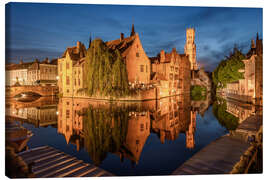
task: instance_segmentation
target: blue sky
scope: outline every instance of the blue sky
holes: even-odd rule
[[[111,40],[119,38],[122,31],[127,37],[130,33],[132,22],[135,26],[135,31],[139,33],[144,48],[148,56],[155,56],[162,49],[169,51],[175,47],[179,53],[184,53],[185,37],[185,30],[189,27],[194,27],[196,32],[195,42],[197,46],[197,60],[200,65],[205,67],[206,70],[212,71],[218,64],[232,49],[236,43],[245,53],[249,49],[251,38],[255,39],[257,31],[262,38],[262,8],[256,8],[191,7],[163,6],[132,6],[110,5],[70,4],[15,3],[10,3],[6,5],[6,62],[13,62],[17,63],[21,58],[25,61],[31,61],[36,58],[43,59],[47,57],[50,59],[60,57],[68,46],[75,46],[77,41],[82,41],[87,47],[90,34],[95,38],[101,38],[105,41]]]

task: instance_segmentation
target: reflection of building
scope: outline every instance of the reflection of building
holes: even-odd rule
[[[229,83],[227,83],[227,86],[225,90],[226,92],[226,96],[236,99],[241,100],[248,102],[252,102],[259,105],[262,105],[262,80],[263,82],[262,75],[262,71],[263,67],[262,60],[263,62],[262,55],[262,39],[259,39],[258,34],[257,36],[256,43],[256,47],[254,42],[252,39],[251,47],[250,51],[247,53],[246,57],[243,61],[245,65],[245,68],[239,71],[244,73],[244,79],[241,79],[235,82]]]
[[[57,121],[57,107],[54,100],[53,99],[50,103],[49,99],[45,98],[44,97],[44,101],[42,102],[35,103],[35,101],[31,106],[31,103],[26,103],[24,107],[22,103],[12,102],[8,102],[8,106],[6,108],[6,118],[9,119],[17,120],[21,122],[24,122],[32,124],[36,126],[37,127],[45,127],[51,125],[56,125]]]
[[[78,150],[83,146],[90,155],[93,161],[100,163],[106,156],[106,153],[110,152],[118,155],[121,160],[128,158],[133,163],[138,163],[144,146],[151,131],[158,134],[162,143],[166,140],[176,140],[181,132],[186,135],[186,148],[194,148],[195,144],[194,134],[196,129],[196,112],[191,109],[189,95],[182,96],[176,96],[162,99],[158,101],[149,101],[131,104],[119,103],[111,104],[105,101],[96,101],[86,100],[82,98],[62,98],[59,100],[58,111],[58,133],[63,134],[66,140],[67,144],[75,144]],[[106,148],[102,144],[105,140],[116,145],[111,147],[106,144]],[[119,113],[120,111],[122,115],[120,118]],[[100,117],[102,117],[102,122],[100,122]],[[99,133],[104,130],[104,134]]]
[[[142,150],[147,139],[150,134],[150,113],[148,112],[130,112],[130,118],[128,121],[128,127],[127,131],[126,140],[124,144],[125,148],[127,148],[132,154],[123,151],[120,155],[121,158],[125,157],[131,160],[137,164],[139,161]]]
[[[205,112],[206,112],[208,108],[212,102],[211,93],[207,93],[204,100],[195,101],[191,101],[191,105],[193,110],[197,112],[203,117]]]
[[[157,110],[154,115],[154,119],[152,122],[152,127],[153,131],[159,134],[160,139],[161,143],[165,143],[165,139],[170,140],[177,140],[179,133],[185,133],[186,137],[186,148],[194,148],[195,142],[194,135],[196,127],[196,112],[191,110],[189,94],[185,96],[182,96],[163,99],[159,101],[158,105]]]
[[[235,101],[228,100],[227,103],[227,107],[226,111],[231,114],[234,115],[234,116],[239,118],[239,123],[243,122],[246,119],[250,116],[254,114],[255,112],[255,107],[249,104],[244,104],[237,102],[233,102]]]

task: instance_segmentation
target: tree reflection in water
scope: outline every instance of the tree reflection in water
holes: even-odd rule
[[[239,118],[235,116],[227,111],[227,102],[226,100],[221,98],[217,98],[217,99],[213,104],[213,113],[218,120],[220,124],[228,130],[235,130],[237,127],[239,123]]]
[[[113,106],[109,106],[109,108],[101,107],[97,109],[93,108],[93,106],[89,106],[83,118],[84,128],[83,127],[84,141],[84,145],[93,161],[97,166],[105,159],[108,152],[114,153],[120,151],[120,150],[124,143],[126,138],[128,122],[130,107],[121,107],[121,108]]]

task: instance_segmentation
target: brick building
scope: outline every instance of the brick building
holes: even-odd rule
[[[196,70],[198,69],[198,65],[196,59],[196,52],[195,35],[195,29],[193,28],[187,28],[186,33],[186,42],[184,50],[186,55],[188,55],[191,66],[190,67],[191,70]]]
[[[188,93],[190,89],[190,63],[188,58],[189,57],[184,54],[178,54],[175,48],[173,48],[171,52],[167,53],[163,50],[161,50],[159,54],[155,57],[150,58],[151,60],[151,66],[152,70],[151,77],[151,81],[158,86],[159,86],[159,90],[160,96],[164,96],[165,93],[168,96],[179,94]]]
[[[130,36],[125,38],[123,33],[120,34],[120,38],[118,39],[106,42],[106,44],[109,48],[113,50],[118,49],[120,52],[126,64],[126,67],[128,75],[128,80],[130,84],[134,83],[135,84],[148,84],[150,83],[150,79],[151,67],[150,61],[144,50],[138,34],[135,31],[134,25],[132,25],[132,30]]]

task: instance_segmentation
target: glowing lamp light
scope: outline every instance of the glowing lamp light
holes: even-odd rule
[[[59,80],[59,76],[56,76],[56,79]]]
[[[57,110],[56,115],[58,115],[58,111]]]

